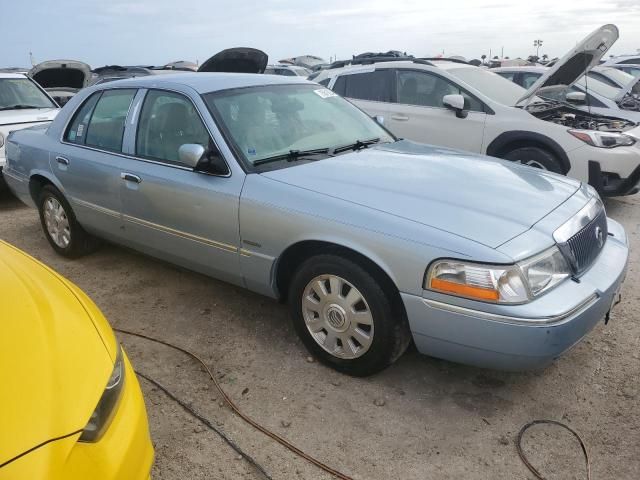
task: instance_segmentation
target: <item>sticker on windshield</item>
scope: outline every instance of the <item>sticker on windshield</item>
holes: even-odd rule
[[[256,154],[256,149],[254,148],[248,148],[247,151],[248,155],[255,156]]]
[[[314,94],[315,93],[319,96],[324,99],[334,97],[338,96],[337,95],[337,94],[330,90],[325,88],[320,89],[314,90]]]

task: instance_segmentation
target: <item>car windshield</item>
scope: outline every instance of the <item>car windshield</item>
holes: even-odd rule
[[[380,144],[396,140],[366,114],[330,90],[314,85],[301,84],[297,85],[274,85],[244,88],[209,93],[203,96],[210,110],[237,151],[248,164],[261,163],[266,159],[295,152],[299,154],[311,150],[331,150],[360,142],[374,141]]]
[[[450,69],[447,71],[491,99],[504,105],[510,106],[514,106],[525,93],[525,89],[495,73],[478,67],[464,67]]]
[[[32,108],[56,108],[56,105],[30,80],[26,78],[0,78],[0,110],[6,110]]]
[[[603,68],[603,69],[596,71],[603,75],[614,80],[616,82],[621,85],[627,85],[634,79],[633,75],[623,72],[625,71],[618,70],[614,68]]]
[[[596,93],[606,98],[613,100],[621,93],[621,89],[614,87],[594,78],[590,77],[586,78],[583,76],[575,83],[583,89],[587,91],[591,91]]]

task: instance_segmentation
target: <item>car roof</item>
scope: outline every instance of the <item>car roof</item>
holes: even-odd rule
[[[548,71],[549,67],[541,66],[515,66],[511,67],[503,67],[493,68],[489,71],[500,72],[516,72],[520,71],[525,72],[531,72],[544,73]]]
[[[314,84],[299,77],[287,77],[272,75],[233,73],[188,72],[184,73],[145,76],[121,80],[117,82],[117,87],[153,88],[160,88],[178,84],[189,87],[202,94],[220,90],[268,85],[303,83]],[[110,84],[106,83],[104,88],[111,88]]]
[[[19,73],[6,73],[0,72],[0,78],[5,79],[16,79],[25,78],[27,77],[23,74]]]

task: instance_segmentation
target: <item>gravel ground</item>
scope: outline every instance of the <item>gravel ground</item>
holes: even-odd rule
[[[246,413],[313,455],[357,479],[533,479],[516,455],[514,440],[519,428],[532,419],[549,418],[564,421],[582,434],[591,454],[593,479],[640,479],[640,425],[639,410],[640,348],[639,299],[640,261],[640,197],[607,201],[608,213],[626,226],[633,252],[622,301],[609,325],[600,324],[583,342],[545,371],[516,374],[482,370],[425,357],[411,350],[391,368],[369,379],[348,378],[307,359],[307,354],[288,321],[286,307],[266,298],[108,244],[92,255],[72,262],[56,255],[43,237],[36,213],[5,194],[0,200],[0,237],[33,255],[76,283],[98,304],[113,326],[144,332],[193,350],[212,366],[225,389]],[[172,350],[120,335],[135,367],[166,385],[222,429],[265,467],[274,479],[327,479],[332,478],[257,432],[231,413],[198,365]],[[157,389],[142,380],[156,454],[153,478],[163,480],[260,478],[258,474],[214,433],[206,430]],[[551,479],[586,479],[579,446],[569,434],[558,427],[533,427],[524,443],[533,463]]]

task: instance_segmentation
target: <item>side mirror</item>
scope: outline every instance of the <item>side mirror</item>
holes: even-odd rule
[[[443,103],[446,108],[453,110],[458,118],[467,118],[468,112],[465,107],[466,107],[465,97],[460,94],[452,94],[443,96]]]
[[[573,91],[566,94],[566,101],[573,104],[582,105],[586,103],[586,93],[577,91]]]
[[[384,116],[378,115],[377,115],[372,118],[379,124],[379,125],[384,126]]]
[[[184,144],[179,147],[178,154],[179,162],[195,169],[200,160],[203,156],[205,152],[205,148],[201,145],[197,144]]]

